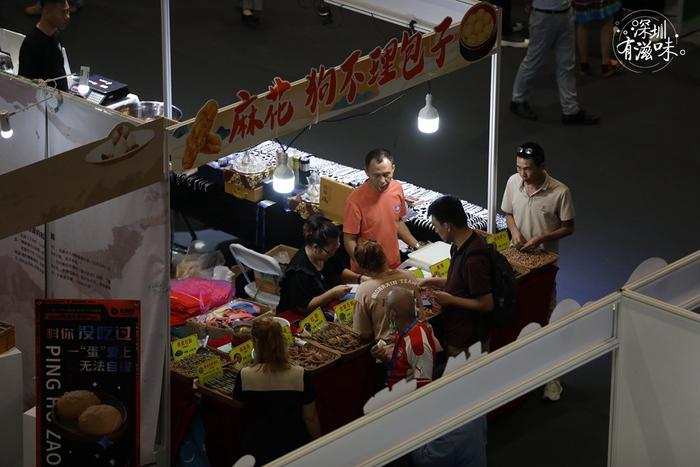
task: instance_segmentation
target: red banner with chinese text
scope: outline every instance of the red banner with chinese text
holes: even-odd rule
[[[377,47],[363,57],[360,50],[354,50],[341,65],[333,67],[313,67],[304,78],[292,83],[275,76],[266,93],[254,95],[244,89],[237,92],[238,102],[220,109],[215,101],[208,101],[194,119],[168,128],[168,149],[175,172],[198,166],[232,153],[241,151],[267,140],[278,137],[352,110],[466,66],[489,55],[495,43],[497,18],[495,10],[490,4],[479,3],[468,11],[460,23],[454,23],[448,16],[429,34],[403,32],[401,38],[391,38],[384,47]]]

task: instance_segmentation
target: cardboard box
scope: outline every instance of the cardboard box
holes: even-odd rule
[[[284,244],[280,244],[271,249],[267,252],[265,254],[274,258],[280,263],[281,270],[284,274],[289,263],[293,257],[298,251],[298,249]],[[279,282],[281,277],[261,273],[257,271],[254,271],[255,281],[258,290],[276,295],[280,294]]]
[[[350,186],[339,182],[327,177],[321,177],[320,192],[320,209],[323,213],[325,217],[336,223],[342,224],[344,215],[345,205],[347,198],[354,189]]]
[[[272,171],[271,167],[262,172],[253,174],[242,174],[229,168],[224,168],[224,191],[238,198],[254,202],[260,202],[263,198],[263,182],[270,177]]]

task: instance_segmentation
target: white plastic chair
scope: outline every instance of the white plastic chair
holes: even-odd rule
[[[246,268],[265,274],[281,277],[282,273],[279,263],[275,258],[262,254],[238,244],[231,244],[230,249],[232,256],[241,270],[247,282],[244,290],[252,299],[274,307],[278,306],[280,298],[279,295],[269,293],[258,290],[255,281],[251,281],[246,273]]]

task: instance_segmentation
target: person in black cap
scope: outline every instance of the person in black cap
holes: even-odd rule
[[[41,0],[41,17],[35,27],[25,38],[20,48],[18,74],[26,78],[47,80],[66,75],[59,31],[66,29],[70,19],[69,6],[67,0]],[[64,77],[55,82],[56,89],[68,92],[68,83]]]

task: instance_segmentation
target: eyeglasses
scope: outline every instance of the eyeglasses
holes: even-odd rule
[[[340,242],[338,242],[335,247],[334,252],[332,253],[325,248],[320,246],[318,246],[319,249],[327,254],[331,256],[335,253],[340,246]]]
[[[521,154],[532,155],[534,152],[533,148],[527,147],[527,148],[520,146],[517,150],[517,154]]]

